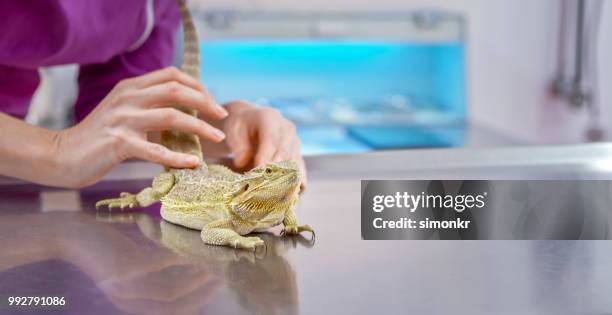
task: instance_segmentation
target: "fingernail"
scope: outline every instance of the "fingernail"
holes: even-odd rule
[[[252,161],[252,157],[250,157],[246,152],[238,156],[238,160],[239,160],[241,165],[243,166],[247,166],[247,164],[248,164]]]
[[[217,104],[217,113],[223,118],[227,117],[229,114],[225,108]]]
[[[225,134],[220,130],[215,128],[215,129],[212,130],[216,138],[220,141],[224,139],[225,138]]]
[[[244,162],[242,157],[235,157],[234,160],[234,166],[238,167],[239,168],[243,167],[245,163]]]
[[[185,158],[186,163],[194,165],[197,165],[199,162],[199,158],[195,156],[191,155],[190,155],[186,157]]]

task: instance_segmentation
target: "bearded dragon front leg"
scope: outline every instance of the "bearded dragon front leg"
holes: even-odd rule
[[[207,244],[214,245],[228,245],[237,248],[255,250],[256,247],[265,245],[264,241],[257,237],[246,237],[242,236],[234,230],[238,226],[230,219],[219,219],[221,220],[214,221],[208,224],[202,229],[201,236],[202,240]]]
[[[125,192],[121,193],[119,198],[106,199],[97,202],[95,206],[97,210],[101,206],[106,206],[110,209],[117,207],[122,209],[126,208],[142,207],[146,207],[158,201],[172,189],[175,179],[173,174],[168,172],[164,172],[157,175],[154,179],[151,186],[144,189],[137,194],[133,194]]]
[[[311,232],[314,239],[315,232],[308,224],[300,226],[298,223],[297,218],[293,209],[294,208],[290,208],[287,212],[284,218],[283,222],[284,228],[281,232],[281,235],[294,235],[298,234],[302,232]]]

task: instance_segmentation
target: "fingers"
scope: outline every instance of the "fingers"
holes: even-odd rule
[[[206,90],[198,80],[198,78],[195,78],[181,71],[174,67],[168,67],[163,69],[157,70],[141,76],[122,81],[126,85],[128,85],[134,88],[144,88],[168,82],[174,81],[201,92],[206,92]]]
[[[251,143],[248,131],[244,125],[245,124],[235,124],[228,132],[228,145],[231,151],[234,156],[234,166],[238,168],[242,168],[246,167],[253,157],[253,144]]]
[[[293,159],[294,157],[293,150],[294,152],[294,142],[298,141],[296,134],[296,130],[293,123],[285,119],[283,119],[281,123],[282,126],[279,131],[280,137],[279,144],[278,142],[276,152],[271,159],[272,162],[278,162],[284,160]]]
[[[276,110],[269,108],[247,108],[240,111],[232,111],[230,103],[230,109],[233,113],[229,120],[225,123],[228,143],[231,151],[234,155],[234,163],[235,167],[244,168],[253,158],[254,166],[260,166],[271,161],[276,162],[284,160],[292,160],[296,161],[301,172],[302,188],[306,183],[306,179],[305,164],[301,154],[300,141],[297,135],[295,125],[290,121],[286,119]]]
[[[205,94],[174,81],[156,85],[134,92],[132,97],[136,99],[140,99],[145,106],[156,107],[181,105],[191,109],[194,109],[204,116],[210,119],[217,120],[225,118],[228,114],[226,110],[215,102],[212,98]]]
[[[144,111],[136,118],[134,119],[134,123],[140,128],[144,129],[147,131],[157,131],[171,129],[181,131],[186,133],[195,134],[203,138],[216,142],[220,142],[225,138],[225,134],[220,130],[201,120],[193,116],[172,108],[161,108]]]
[[[128,89],[135,90],[133,97],[142,100],[144,104],[149,105],[166,106],[179,104],[197,110],[203,115],[211,119],[221,119],[227,117],[227,111],[216,103],[213,98],[203,86],[199,82],[197,78],[194,78],[183,72],[173,67],[168,67],[145,75],[121,81],[118,85],[119,90],[124,90]]]
[[[267,162],[271,161],[273,157],[276,153],[280,143],[283,131],[282,126],[283,118],[279,111],[271,108],[261,108],[256,113],[255,126],[253,126],[256,133],[258,146],[254,161],[255,166],[259,166]]]
[[[274,132],[277,130],[269,127],[270,125],[262,124],[258,133],[258,145],[257,150],[254,161],[255,166],[260,166],[272,160],[272,158],[275,154],[280,141],[280,136],[278,132]]]
[[[303,191],[307,182],[305,163],[301,154],[301,147],[299,138],[296,133],[295,125],[290,120],[283,119],[281,122],[281,127],[277,134],[281,135],[279,141],[276,145],[276,152],[270,160],[273,162],[277,162],[285,160],[293,160],[297,162],[301,177],[301,191]],[[268,161],[263,161],[262,164],[266,162]]]
[[[292,159],[297,162],[299,170],[300,170],[301,178],[301,184],[300,191],[302,192],[304,191],[307,184],[307,175],[305,163],[301,153],[301,147],[299,138],[298,137],[294,143]]]
[[[299,170],[300,168],[301,179],[300,192],[304,192],[306,188],[308,182],[305,164],[303,158],[299,158],[298,162]]]
[[[277,162],[285,160],[291,160],[295,161],[298,165],[301,177],[301,191],[304,190],[307,183],[306,169],[304,160],[301,154],[301,150],[300,141],[295,132],[290,132],[286,129],[281,133],[286,136],[282,137],[274,155],[271,159],[272,162]],[[266,162],[265,160],[262,164]]]
[[[162,145],[149,142],[145,140],[137,138],[130,138],[127,140],[130,149],[129,153],[133,157],[153,162],[174,168],[192,168],[197,166],[199,162],[199,158],[193,155],[175,152],[168,149]]]

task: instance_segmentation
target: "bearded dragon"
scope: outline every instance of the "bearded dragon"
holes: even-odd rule
[[[200,158],[200,165],[194,169],[178,169],[168,168],[154,178],[152,185],[135,194],[124,192],[117,198],[102,200],[96,203],[96,208],[103,206],[124,208],[145,207],[159,201],[163,204],[160,211],[162,218],[172,223],[201,231],[201,238],[206,244],[223,245],[252,250],[264,245],[263,240],[256,236],[246,237],[248,233],[263,231],[281,223],[285,226],[280,235],[297,234],[305,231],[314,232],[309,225],[299,225],[293,208],[299,200],[300,175],[297,164],[291,160],[268,164],[251,170],[243,174],[236,173],[222,165],[208,165],[203,161],[201,145],[197,136],[172,130],[162,132],[161,143],[172,150],[195,155]],[[197,33],[189,11],[184,0],[178,0],[183,25],[184,49],[181,70],[198,79],[200,74],[199,49]],[[179,105],[177,109],[195,116],[196,112]]]

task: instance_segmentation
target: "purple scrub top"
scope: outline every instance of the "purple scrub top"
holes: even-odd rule
[[[180,16],[175,0],[12,0],[0,2],[0,111],[18,118],[25,117],[33,94],[39,83],[38,67],[75,63],[80,65],[78,80],[79,93],[75,106],[75,117],[79,122],[93,109],[119,80],[140,75],[172,64],[174,37],[180,21]]]

